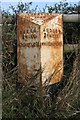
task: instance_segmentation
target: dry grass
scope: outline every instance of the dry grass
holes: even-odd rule
[[[79,62],[79,56],[80,54],[77,54],[76,58],[74,62],[73,69],[71,73],[67,83],[65,86],[58,95],[58,97],[55,97],[52,102],[52,100],[50,96],[46,94],[46,90],[49,88],[42,88],[44,92],[42,93],[44,94],[40,94],[41,90],[42,89],[38,86],[40,85],[33,86],[33,82],[30,82],[30,83],[25,85],[19,84],[18,85],[17,80],[18,74],[17,67],[16,67],[11,71],[6,74],[6,76],[3,81],[3,118],[8,118],[12,119],[15,118],[15,119],[20,117],[21,118],[33,119],[34,120],[37,118],[39,119],[44,118],[45,120],[48,119],[55,118],[55,119],[59,118],[63,119],[62,118],[66,119],[65,118],[69,119],[68,118],[75,116],[80,113],[80,86],[79,88],[80,82],[80,78],[79,74],[80,70],[80,67],[78,67]],[[40,70],[39,73],[41,72]],[[32,80],[33,81],[33,77]]]
[[[80,51],[78,51],[78,53],[76,55],[75,62],[74,60],[73,68],[67,83],[64,88],[59,95],[57,99],[56,108],[57,113],[56,114],[60,117],[68,118],[70,117],[77,116],[75,115],[80,114],[80,86],[79,88],[80,84],[80,74],[79,76],[80,72],[80,66],[79,68],[80,60]]]

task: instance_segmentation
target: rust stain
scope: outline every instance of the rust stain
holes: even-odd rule
[[[17,17],[17,22],[18,40],[18,58],[19,72],[20,70],[19,77],[19,81],[23,81],[21,82],[27,81],[26,76],[30,76],[29,77],[36,75],[38,71],[39,72],[42,71],[42,72],[40,75],[39,79],[37,79],[35,80],[39,82],[40,77],[42,81],[43,86],[45,84],[43,83],[49,84],[53,84],[60,81],[62,77],[63,73],[63,32],[62,15],[60,14],[18,14]],[[49,78],[52,73],[52,77],[49,83],[45,81]]]

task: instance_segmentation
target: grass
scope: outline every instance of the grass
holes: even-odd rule
[[[66,66],[65,69],[67,68],[67,72],[65,74],[66,76],[70,75],[68,76],[70,77],[64,77],[64,80],[67,80],[67,83],[63,85],[65,86],[62,89],[62,85],[59,89],[59,92],[56,97],[56,92],[54,96],[53,100],[52,97],[47,94],[46,93],[47,88],[42,88],[44,92],[41,97],[41,95],[38,86],[33,86],[33,85],[31,82],[28,87],[27,83],[26,85],[24,85],[17,83],[18,75],[17,77],[18,73],[17,67],[11,71],[7,73],[3,81],[3,119],[7,118],[14,119],[20,118],[25,119],[33,119],[33,120],[37,119],[41,119],[43,118],[45,120],[58,119],[65,120],[67,117],[67,120],[77,118],[79,119],[80,118],[77,112],[78,111],[79,113],[80,103],[79,105],[80,98],[78,101],[79,95],[78,96],[79,88],[79,79],[77,79],[79,75],[74,80],[75,72],[76,74],[78,70],[77,66],[78,62],[76,64],[76,59],[74,59],[75,61],[75,63],[70,66],[70,62],[72,63],[74,55],[70,59],[69,57],[72,52],[70,50],[70,55],[68,49],[67,52],[69,54],[67,54],[70,61],[68,61],[65,65],[69,65],[69,67]],[[68,48],[68,46],[71,47],[66,45],[67,50]],[[59,83],[58,86],[62,84],[60,83]],[[65,62],[67,60],[67,56],[66,58]],[[68,72],[69,74],[67,74]],[[76,80],[77,82],[75,82]],[[76,83],[78,82],[78,84]],[[71,95],[72,93],[72,97]],[[77,94],[77,98],[76,96]],[[72,45],[71,46],[72,48]],[[66,96],[68,97],[65,97]]]
[[[76,111],[79,106],[79,100],[77,104],[77,100],[79,97],[77,93],[79,90],[77,92],[77,86],[79,89],[79,84],[75,86],[75,83],[77,83],[73,80],[75,75],[74,73],[75,69],[76,69],[76,74],[77,72],[76,66],[75,68],[76,61],[74,64],[74,68],[72,72],[72,73],[68,79],[69,80],[65,86],[56,97],[52,100],[50,96],[48,94],[47,96],[45,91],[43,95],[44,96],[40,96],[39,91],[37,90],[39,90],[38,86],[34,86],[30,84],[30,86],[25,85],[21,85],[21,87],[19,86],[16,90],[17,73],[17,69],[13,69],[15,70],[3,81],[3,119],[7,118],[14,119],[20,118],[25,119],[34,119],[32,120],[38,119],[42,119],[46,120],[57,119],[65,120],[67,117],[67,120],[74,118],[76,119],[76,115],[78,119],[79,117],[79,116]],[[68,93],[71,93],[72,91],[72,96]],[[75,92],[74,90],[74,86],[76,90]],[[78,79],[77,79],[78,81],[80,80]],[[77,96],[77,97],[75,96],[76,94]],[[46,91],[45,89],[43,90]],[[75,98],[75,102],[74,100]],[[76,78],[75,79],[76,81]],[[68,97],[65,97],[66,96]],[[70,106],[67,106],[68,105]]]
[[[15,67],[16,59],[16,26],[12,25],[11,28],[7,26],[7,24],[3,26],[3,53],[4,51],[3,58],[3,64],[4,72],[5,76],[3,80],[3,102],[3,119],[15,119],[15,120],[20,118],[24,119],[28,119],[32,120],[41,119],[47,120],[56,119],[60,119],[61,117],[61,120],[65,119],[66,116],[67,120],[72,118],[72,119],[76,118],[76,115],[75,117],[72,115],[76,113],[73,108],[66,106],[69,105],[75,108],[76,111],[77,109],[79,105],[79,100],[77,103],[77,97],[74,95],[77,95],[79,99],[79,97],[77,88],[79,88],[80,87],[76,85],[76,87],[72,85],[74,84],[75,85],[75,82],[72,82],[74,77],[75,76],[71,75],[71,74],[74,70],[76,74],[78,72],[74,69],[73,68],[73,62],[75,59],[76,58],[74,54],[71,54],[76,51],[77,45],[73,44],[75,45],[67,44],[69,45],[64,45],[64,51],[65,57],[64,55],[65,63],[64,62],[65,69],[64,67],[65,71],[64,76],[66,76],[62,82],[67,81],[67,83],[62,86],[64,87],[58,90],[61,92],[59,92],[57,97],[54,92],[55,99],[54,97],[52,101],[52,97],[50,97],[48,93],[47,95],[46,92],[47,88],[42,88],[44,92],[41,97],[40,95],[40,91],[38,86],[33,86],[31,82],[28,87],[27,83],[26,85],[19,84],[17,81],[18,77],[18,74],[17,67]],[[72,96],[68,93],[72,93]],[[77,119],[79,117],[77,113]],[[74,89],[75,87],[75,91],[74,93]],[[75,97],[75,101],[73,101],[74,99]],[[73,76],[72,78],[70,77]],[[75,80],[77,81],[76,78]],[[59,85],[61,84],[60,82]],[[66,98],[64,97],[67,96]],[[6,36],[6,40],[5,38]],[[51,92],[53,93],[53,91]],[[53,94],[51,95],[53,96]],[[71,102],[72,100],[72,104]],[[64,107],[63,105],[64,103]],[[9,34],[6,34],[7,33]],[[9,74],[6,74],[7,73]],[[69,116],[70,115],[72,116]]]

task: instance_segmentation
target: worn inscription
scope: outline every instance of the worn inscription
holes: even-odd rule
[[[44,38],[49,38],[47,39],[52,38],[59,38],[60,34],[62,34],[62,33],[60,29],[54,29],[44,28],[43,30]]]
[[[33,27],[24,31],[20,31],[20,33],[22,37],[23,40],[24,38],[26,42],[26,40],[31,38],[32,39],[38,39],[39,37],[39,35],[37,33],[39,32],[37,28],[35,27],[34,29]],[[62,34],[62,31],[59,29],[53,29],[45,28],[44,30],[43,28],[43,33],[44,39],[46,38],[50,39],[48,38],[59,38],[60,34]]]
[[[48,46],[62,46],[62,42],[60,41],[61,42],[57,41],[59,42],[48,42],[44,43],[46,42],[39,43],[41,42],[28,43],[20,43],[19,46],[22,47],[35,47]]]

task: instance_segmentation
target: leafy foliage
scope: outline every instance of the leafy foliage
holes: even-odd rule
[[[70,14],[72,13],[77,14],[78,12],[77,6],[78,7],[75,3],[74,5],[70,4],[69,3],[65,1],[64,2],[60,1],[62,2],[57,3],[52,6],[48,7],[49,13],[57,13]]]

